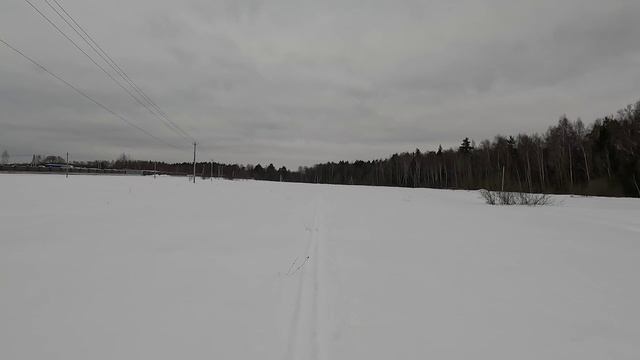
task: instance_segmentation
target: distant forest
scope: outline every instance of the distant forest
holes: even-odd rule
[[[395,154],[384,160],[329,163],[322,164],[291,174],[291,181],[327,183],[458,189],[473,189],[484,188],[497,191],[502,188],[504,175],[504,189],[511,191],[640,197],[640,101],[619,111],[615,115],[596,120],[592,125],[587,127],[580,119],[573,121],[563,116],[543,134],[507,136],[497,135],[492,141],[485,140],[476,145],[465,137],[457,149],[452,149],[423,152],[416,148],[415,152]]]
[[[503,170],[505,190],[511,191],[640,197],[640,101],[619,111],[615,115],[596,120],[592,125],[587,126],[579,119],[572,121],[563,116],[543,134],[506,136],[498,135],[491,141],[485,140],[476,145],[465,137],[457,149],[452,149],[423,152],[416,148],[415,152],[395,154],[384,160],[329,163],[317,165],[294,174],[294,181],[340,184],[351,184],[460,189],[480,189],[500,190],[503,185]]]
[[[217,177],[312,183],[457,189],[486,189],[511,191],[640,197],[640,101],[611,115],[597,120],[587,127],[580,119],[573,121],[563,116],[543,134],[521,134],[510,136],[497,135],[493,140],[485,140],[477,144],[467,138],[463,139],[459,147],[448,149],[439,148],[432,151],[420,151],[397,153],[386,159],[350,162],[346,161],[324,163],[292,171],[284,167],[276,168],[273,164],[262,166],[197,163],[196,170],[198,176],[208,177],[212,174]],[[114,162],[87,164],[98,167],[106,166],[121,169],[153,169],[156,165],[158,171],[176,174],[190,174],[193,168],[192,163],[170,164],[131,160],[124,157]]]

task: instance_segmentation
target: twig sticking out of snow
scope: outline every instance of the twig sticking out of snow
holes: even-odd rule
[[[307,263],[310,258],[308,255],[303,262],[289,275],[294,275],[296,273]]]
[[[289,269],[286,274],[286,275],[290,275],[291,273],[291,271],[295,265],[299,258],[300,257],[296,257],[294,261],[292,263]]]

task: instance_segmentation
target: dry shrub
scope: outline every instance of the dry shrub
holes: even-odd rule
[[[488,205],[515,205],[538,206],[549,205],[553,203],[553,200],[551,196],[547,194],[537,194],[521,192],[515,192],[493,191],[482,189],[480,192],[481,196]]]

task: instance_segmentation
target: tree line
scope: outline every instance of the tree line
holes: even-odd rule
[[[559,193],[611,196],[629,196],[640,197],[640,101],[619,111],[614,115],[604,117],[587,126],[579,119],[572,121],[563,116],[543,134],[520,134],[513,136],[498,135],[492,140],[484,140],[477,146],[467,138],[463,139],[459,148],[445,150],[441,147],[433,151],[421,152],[418,148],[413,152],[394,154],[390,158],[380,160],[330,163],[319,164],[291,175],[297,181],[323,183],[459,189],[484,189],[526,192]]]
[[[640,196],[640,101],[609,116],[598,119],[588,127],[579,119],[573,121],[564,115],[543,134],[521,134],[509,136],[498,135],[492,140],[484,140],[477,145],[468,138],[463,139],[457,148],[444,149],[440,146],[437,150],[396,153],[388,158],[369,161],[345,161],[324,163],[309,167],[301,167],[294,172],[284,167],[276,168],[272,163],[267,166],[214,163],[197,163],[196,174],[205,178],[212,175],[217,177],[312,183],[457,189],[487,189],[525,192],[564,193],[610,196]],[[172,164],[130,160],[123,156],[111,164],[96,164],[120,169],[156,169],[161,172],[171,174],[191,174],[194,165],[188,162]]]
[[[543,134],[521,134],[509,136],[498,135],[492,140],[485,140],[477,144],[468,138],[463,139],[457,148],[444,149],[440,147],[431,151],[418,150],[394,154],[388,158],[368,161],[345,161],[324,163],[291,171],[285,167],[276,168],[272,163],[267,166],[200,162],[196,164],[196,176],[312,183],[456,189],[481,189],[546,193],[565,193],[608,196],[627,196],[640,197],[640,101],[611,115],[594,121],[591,125],[587,126],[579,119],[573,121],[564,115]],[[192,174],[193,162],[173,163],[133,160],[124,154],[115,161],[74,162],[74,165],[103,169],[155,170],[161,173],[175,175]]]
[[[212,163],[197,163],[196,172],[199,176],[207,177],[212,174],[217,177],[312,183],[457,189],[486,189],[524,192],[563,193],[610,196],[640,196],[640,101],[609,116],[598,119],[588,127],[579,119],[573,121],[564,115],[543,134],[521,134],[509,136],[498,135],[492,140],[484,140],[477,145],[468,138],[463,139],[457,148],[422,151],[418,149],[412,152],[396,153],[388,158],[369,161],[345,161],[324,163],[291,171],[284,167],[276,168],[272,163],[267,166]],[[127,160],[125,156],[113,164],[113,168],[153,169],[155,165],[158,171],[177,174],[188,174],[192,172],[192,163],[169,164]]]

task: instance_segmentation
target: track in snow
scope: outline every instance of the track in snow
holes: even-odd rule
[[[324,213],[322,196],[320,196],[315,200],[313,222],[313,226],[305,228],[309,234],[303,262],[299,265],[293,266],[294,270],[291,275],[297,276],[298,280],[295,303],[288,336],[288,343],[285,359],[292,360],[310,359],[315,360],[322,359],[322,345],[321,336],[322,328],[320,324],[321,318],[319,302],[321,287],[322,273],[321,267],[322,260],[321,247],[324,223]]]

